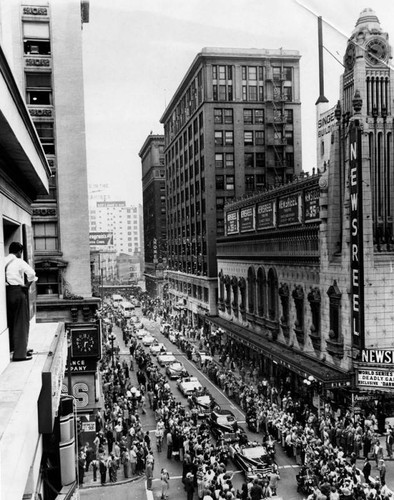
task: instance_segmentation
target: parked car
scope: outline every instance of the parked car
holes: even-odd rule
[[[159,365],[165,367],[174,362],[176,362],[176,358],[174,354],[172,352],[166,351],[167,352],[159,353],[157,357]]]
[[[150,352],[153,356],[157,356],[158,354],[166,352],[167,350],[164,344],[159,342],[157,340],[150,345]]]
[[[174,360],[176,361],[172,362],[167,366],[166,371],[167,374],[170,379],[176,379],[188,377],[188,373],[184,366],[181,362]]]
[[[184,396],[188,396],[192,394],[197,394],[202,392],[203,388],[197,377],[193,376],[188,376],[190,377],[185,377],[178,380],[177,384],[178,388]]]
[[[237,443],[229,446],[229,452],[231,457],[234,462],[244,473],[248,481],[252,481],[256,476],[258,474],[269,474],[272,470],[272,460],[265,446],[260,443],[254,442],[249,442],[243,445]]]
[[[148,347],[152,345],[156,340],[155,336],[154,338],[150,333],[148,333],[142,337],[141,341],[144,346]]]

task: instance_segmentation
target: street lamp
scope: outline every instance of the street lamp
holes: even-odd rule
[[[113,369],[115,365],[114,358],[114,342],[116,339],[116,335],[113,333],[111,333],[108,337],[111,343],[111,351],[112,365]]]

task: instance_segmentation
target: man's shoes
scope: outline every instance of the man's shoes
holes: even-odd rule
[[[32,355],[34,351],[35,350],[31,348],[27,348],[27,354],[26,352],[27,356],[28,356]]]
[[[13,358],[12,361],[23,361],[30,360],[34,357],[31,355],[26,355],[26,357],[24,358]]]

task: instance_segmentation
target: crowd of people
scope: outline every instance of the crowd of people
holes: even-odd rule
[[[385,482],[386,469],[384,451],[391,458],[394,433],[390,427],[384,439],[386,450],[382,446],[383,438],[378,434],[375,415],[352,414],[349,410],[343,414],[331,412],[329,406],[319,420],[311,407],[265,378],[257,375],[253,367],[235,370],[236,365],[230,353],[218,346],[215,336],[211,338],[198,329],[185,327],[165,313],[163,308],[148,301],[143,304],[143,313],[151,319],[167,324],[167,333],[174,331],[176,344],[190,357],[196,344],[213,354],[219,350],[220,360],[208,360],[200,368],[231,398],[243,409],[250,429],[262,435],[264,441],[272,439],[281,444],[287,455],[294,458],[300,469],[297,479],[298,491],[310,500],[386,500],[394,497]],[[182,465],[182,478],[188,500],[192,500],[196,493],[199,500],[258,500],[271,497],[277,493],[278,469],[274,466],[269,476],[257,475],[252,482],[246,483],[236,492],[232,480],[232,475],[223,459],[224,442],[212,442],[207,422],[198,419],[184,404],[176,401],[166,377],[154,363],[149,355],[132,334],[126,336],[131,360],[121,362],[118,355],[113,364],[113,353],[108,344],[107,355],[103,357],[101,368],[106,408],[96,416],[97,434],[92,451],[87,444],[81,451],[80,460],[86,470],[91,463],[94,476],[99,470],[101,483],[117,481],[117,472],[122,466],[125,478],[144,474],[150,489],[154,468],[153,445],[159,453],[166,448],[167,458],[179,461]],[[148,408],[154,412],[156,422],[155,443],[151,443],[149,432],[144,432],[141,417]],[[125,330],[125,322],[111,306],[107,306],[100,313]],[[162,469],[160,475],[162,498],[167,499],[170,479],[167,470]],[[135,369],[137,383],[133,386],[130,374]],[[364,457],[363,468],[357,467],[356,461]]]

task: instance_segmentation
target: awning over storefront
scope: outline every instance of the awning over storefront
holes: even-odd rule
[[[259,352],[273,361],[288,368],[302,377],[306,378],[311,375],[318,381],[322,383],[326,389],[333,389],[343,387],[350,387],[352,374],[344,372],[313,359],[300,351],[296,351],[288,347],[284,344],[274,342],[245,327],[233,323],[218,316],[204,316],[205,321],[224,330],[226,334],[235,340],[241,341],[245,345]]]

